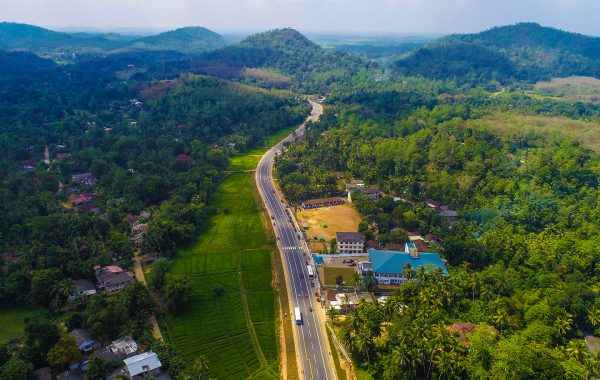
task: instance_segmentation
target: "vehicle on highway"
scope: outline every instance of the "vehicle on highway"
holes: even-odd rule
[[[315,286],[314,281],[311,281],[311,287],[314,287]]]
[[[312,278],[314,277],[314,273],[313,269],[311,265],[307,265],[307,270],[309,278],[313,279]]]
[[[301,279],[304,278],[304,274],[302,273],[300,273],[299,276]]]
[[[312,307],[309,307],[309,311],[312,312],[313,311]]]
[[[295,318],[297,326],[298,325],[302,325],[303,323],[302,315],[299,307],[295,307],[294,310]]]

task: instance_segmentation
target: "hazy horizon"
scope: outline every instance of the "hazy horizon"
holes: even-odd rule
[[[597,16],[600,12],[600,1],[586,0],[508,0],[500,2],[493,0],[373,0],[369,1],[337,0],[252,0],[212,1],[172,0],[168,2],[153,0],[22,0],[17,3],[3,4],[2,21],[33,24],[56,30],[71,31],[116,32],[134,34],[149,34],[189,26],[202,26],[220,33],[250,33],[289,26],[308,34],[436,35],[477,32],[496,26],[525,22],[533,22],[569,31],[598,36],[600,32]]]

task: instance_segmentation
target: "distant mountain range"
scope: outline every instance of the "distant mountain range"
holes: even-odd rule
[[[396,62],[395,67],[399,72],[408,75],[420,75],[431,78],[446,79],[455,78],[459,81],[488,81],[495,80],[505,84],[513,80],[526,81],[534,81],[559,76],[582,75],[600,77],[600,38],[567,32],[533,23],[520,23],[515,25],[496,27],[480,33],[452,35],[435,40],[426,46],[410,53]]]
[[[75,53],[81,54],[92,53],[104,53],[147,50],[170,50],[190,54],[198,54],[220,48],[226,45],[225,39],[217,33],[201,27],[186,27],[146,37],[138,37],[115,34],[71,33],[58,32],[32,25],[3,22],[0,26],[0,50],[15,51],[29,51],[44,56],[54,56]]]

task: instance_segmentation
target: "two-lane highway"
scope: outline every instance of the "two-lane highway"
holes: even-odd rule
[[[305,123],[292,134],[288,136],[272,148],[261,158],[256,171],[256,181],[263,200],[271,218],[284,265],[286,270],[287,284],[291,298],[291,310],[287,313],[293,318],[293,307],[299,307],[303,318],[303,325],[294,325],[294,336],[298,353],[300,372],[301,377],[305,379],[335,380],[336,376],[330,356],[325,328],[318,315],[321,307],[315,300],[314,293],[316,288],[311,287],[311,281],[307,272],[307,263],[311,262],[310,253],[295,222],[292,221],[292,212],[284,203],[275,189],[272,175],[273,163],[278,151],[282,149],[285,143],[304,133]],[[312,111],[307,121],[317,121],[322,112],[322,105],[311,101]]]

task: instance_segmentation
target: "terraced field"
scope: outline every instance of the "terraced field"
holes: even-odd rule
[[[192,300],[185,311],[167,321],[167,335],[186,358],[192,362],[199,355],[205,355],[209,362],[209,377],[224,379],[259,378],[278,378],[278,344],[276,320],[276,294],[272,287],[271,254],[275,247],[273,241],[268,241],[261,219],[261,211],[255,201],[253,191],[253,173],[231,173],[220,185],[210,203],[218,208],[218,213],[210,218],[209,227],[192,246],[180,251],[173,263],[172,273],[189,276],[193,282],[193,293]],[[214,289],[218,284],[226,290],[222,296],[215,295]]]

